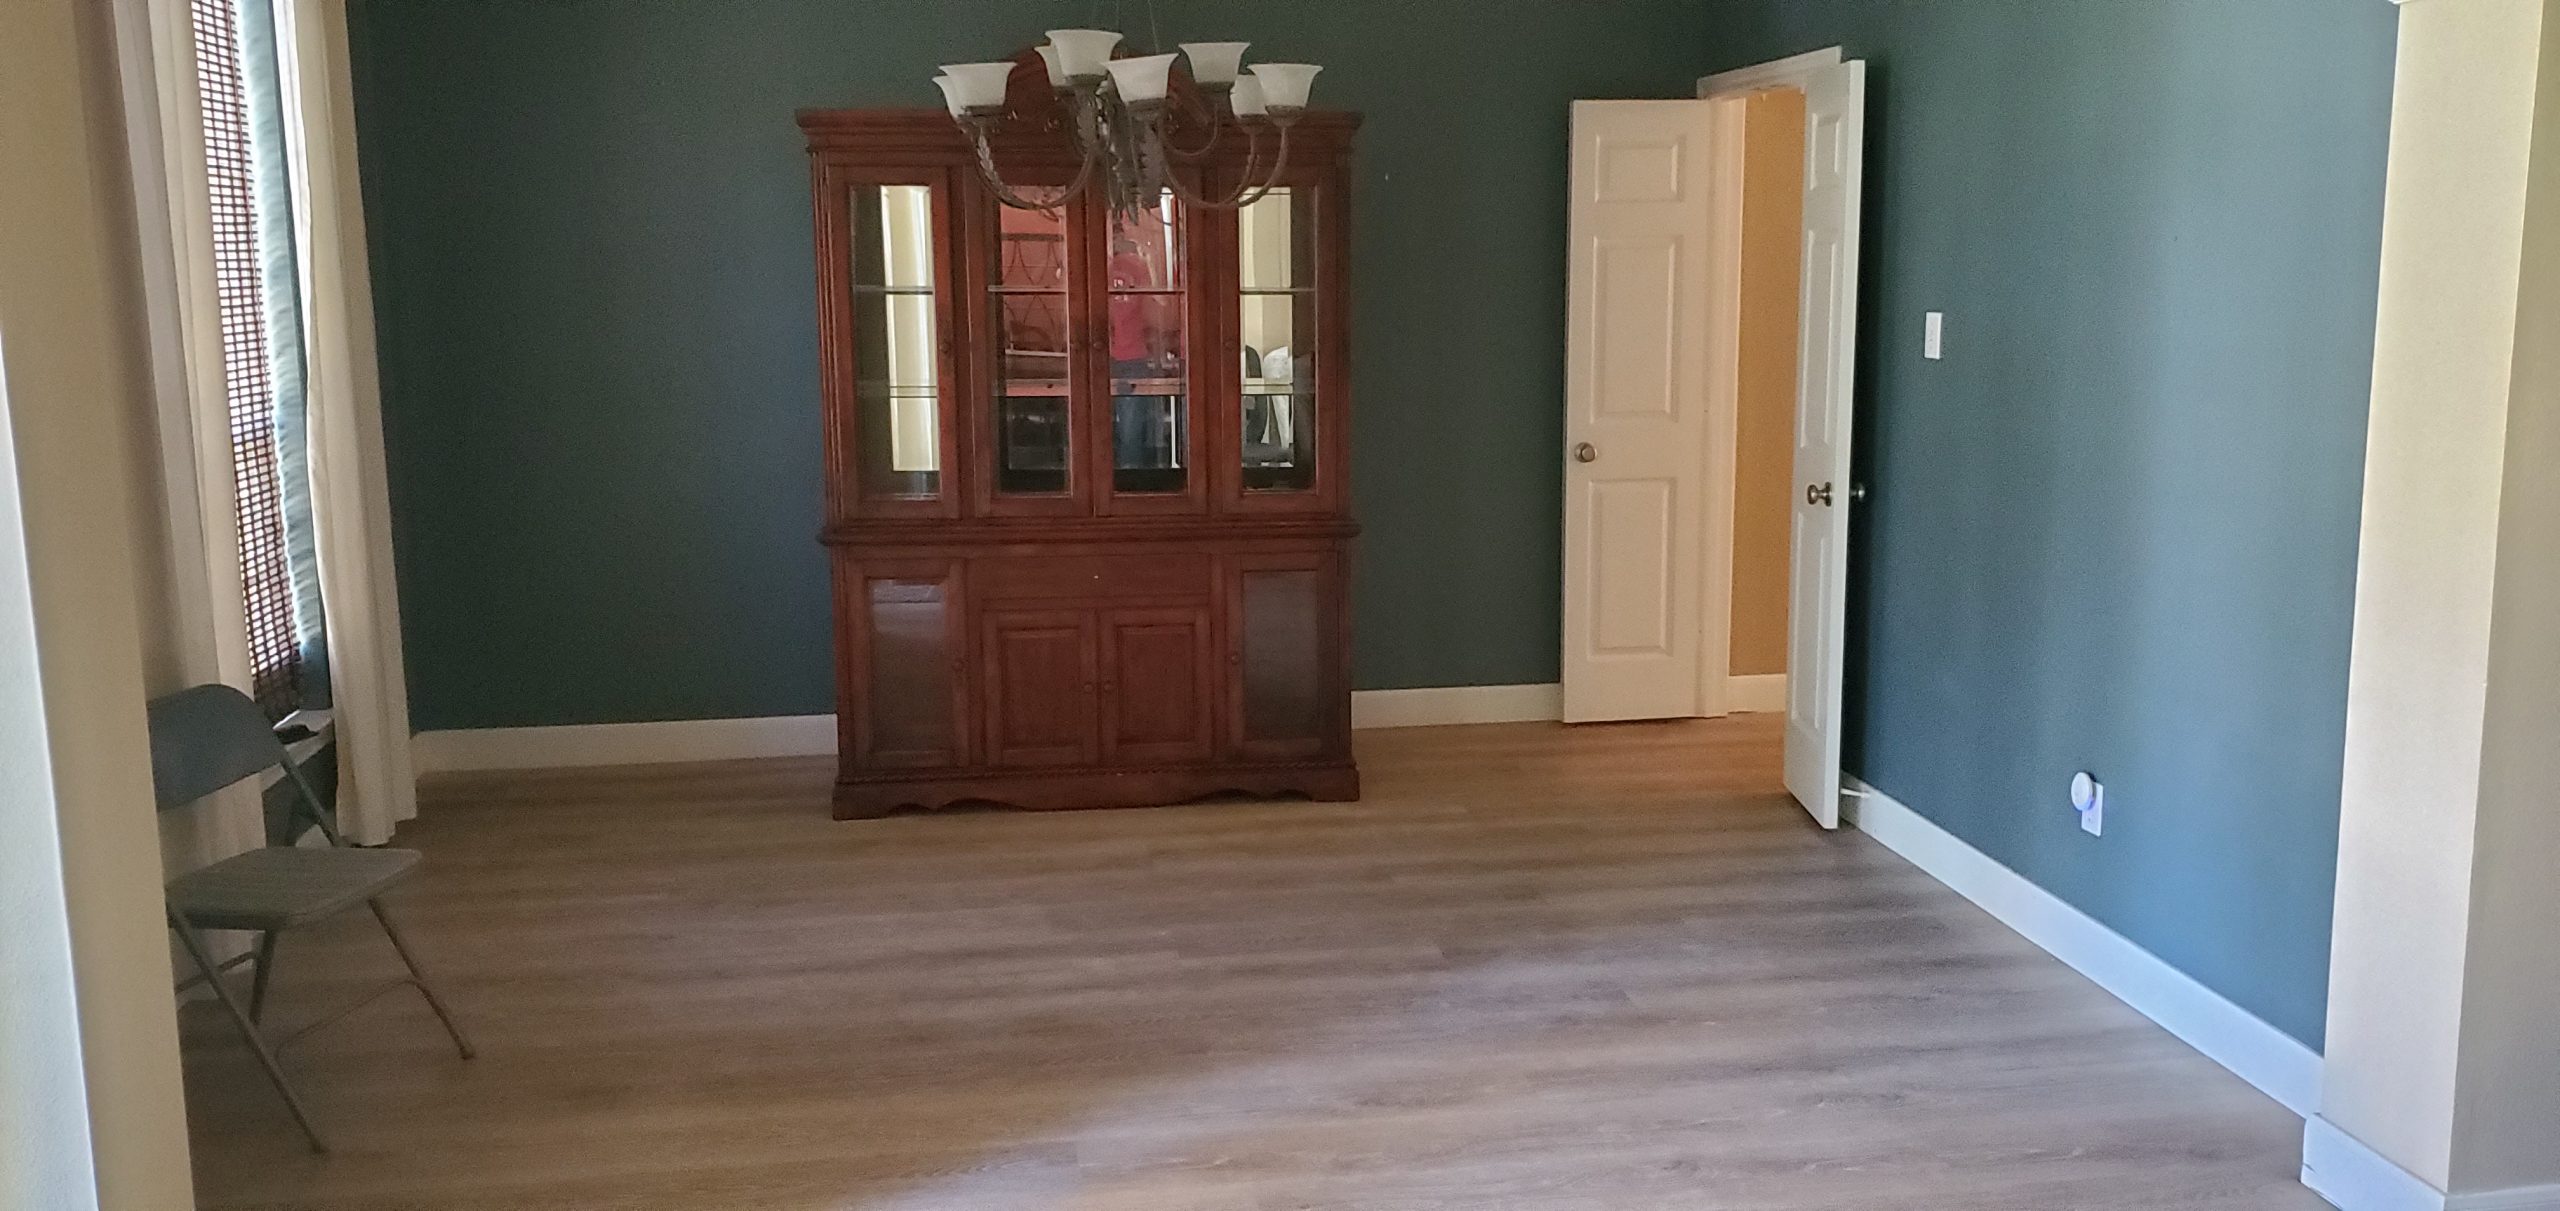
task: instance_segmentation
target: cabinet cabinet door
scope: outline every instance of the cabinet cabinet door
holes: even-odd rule
[[[967,764],[962,650],[964,646],[959,572],[955,563],[939,560],[839,563],[839,592],[849,597],[841,613],[853,621],[841,674],[847,681],[841,700],[851,704],[843,739],[856,766],[877,769],[958,767]]]
[[[1102,718],[1105,761],[1121,765],[1187,762],[1208,758],[1213,748],[1213,656],[1209,610],[1193,607],[1113,609],[1102,615]]]
[[[1228,586],[1231,738],[1233,750],[1240,756],[1264,759],[1304,759],[1337,754],[1346,749],[1348,725],[1337,566],[1330,555],[1310,553],[1234,557]]]
[[[829,165],[821,178],[819,223],[823,389],[827,398],[830,517],[958,517],[955,415],[952,183],[947,168],[866,169]]]
[[[982,656],[985,668],[985,734],[990,764],[1014,768],[1093,765],[1099,756],[1097,657],[1095,616],[1087,610],[991,610],[984,615]]]

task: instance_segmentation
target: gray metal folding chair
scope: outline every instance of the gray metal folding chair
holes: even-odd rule
[[[168,922],[200,973],[179,987],[207,982],[250,1046],[316,1151],[327,1146],[278,1062],[277,1049],[401,986],[416,986],[466,1060],[475,1052],[444,999],[436,992],[379,897],[417,871],[423,856],[412,850],[345,847],[312,788],[255,703],[225,684],[189,688],[150,703],[149,718],[155,791],[160,811],[181,807],[251,776],[280,767],[294,788],[294,804],[281,830],[271,830],[269,847],[243,853],[179,877],[166,887]],[[273,972],[279,934],[360,905],[368,906],[409,972],[271,1045],[258,1026]],[[223,970],[250,957],[215,963],[201,931],[216,929],[260,933],[249,1003],[244,1007],[222,977]],[[298,847],[291,843],[304,822],[320,830],[330,847]]]

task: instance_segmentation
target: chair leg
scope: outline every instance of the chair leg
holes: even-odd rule
[[[451,1037],[462,1059],[474,1058],[476,1052],[448,1006],[435,989],[379,898],[368,901],[369,906],[395,949],[410,972],[414,982]]]
[[[285,1102],[315,1152],[327,1153],[327,1146],[308,1111],[290,1084],[277,1059],[249,1015],[223,980],[200,934],[180,915],[172,911],[169,915],[170,925],[257,1057],[274,1087]]]
[[[248,1013],[253,1022],[262,1021],[263,1006],[269,987],[280,931],[270,930],[262,933],[255,965],[252,990]]]

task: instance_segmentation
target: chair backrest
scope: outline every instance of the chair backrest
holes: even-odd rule
[[[217,683],[196,686],[152,701],[148,708],[153,774],[158,808],[166,810],[188,804],[251,776],[286,763],[287,754],[263,712],[245,694],[227,685]]]

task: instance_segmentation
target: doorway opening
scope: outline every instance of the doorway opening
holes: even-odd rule
[[[1738,194],[1734,450],[1728,662],[1722,704],[1729,713],[1785,710],[1789,620],[1789,540],[1803,252],[1805,95],[1799,87],[1779,86],[1739,98],[1743,146]]]
[[[1861,494],[1848,478],[1866,65],[1830,49],[1704,79],[1696,100],[1576,102],[1573,116],[1562,663],[1563,719],[1596,722],[1784,711],[1788,789],[1824,827],[1837,826],[1849,504]]]

